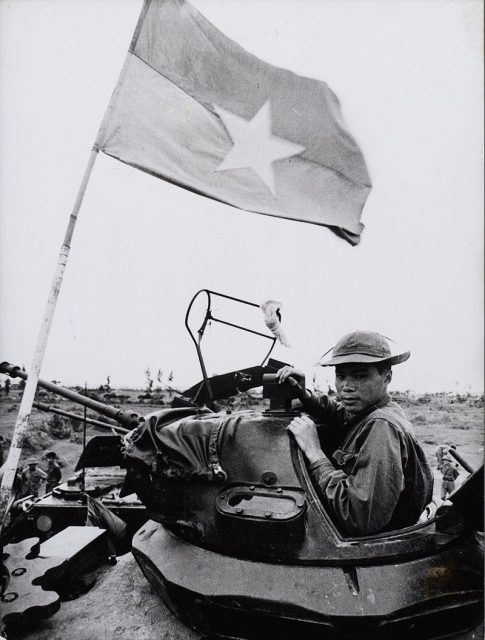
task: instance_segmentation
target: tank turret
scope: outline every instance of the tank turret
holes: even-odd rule
[[[436,638],[447,632],[460,633],[480,623],[482,604],[482,551],[477,526],[476,506],[483,502],[483,468],[473,473],[453,497],[454,502],[435,517],[431,513],[414,526],[373,536],[353,537],[340,530],[323,505],[310,478],[304,458],[286,427],[298,412],[282,387],[266,376],[263,395],[270,398],[270,408],[264,411],[212,412],[203,408],[165,409],[146,416],[144,422],[124,438],[123,453],[128,471],[127,481],[146,506],[150,519],[133,538],[133,553],[145,575],[173,612],[189,625],[202,632],[246,638],[263,638],[268,625],[283,638],[302,632],[305,638],[318,638],[324,632],[333,638],[378,638],[401,637]]]

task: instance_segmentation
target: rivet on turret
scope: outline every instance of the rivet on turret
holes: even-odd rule
[[[236,511],[237,514],[241,514],[243,513],[243,509],[241,508],[237,508]]]
[[[252,485],[249,487],[250,491],[254,491],[255,489],[255,485]]]
[[[270,512],[266,512],[265,515],[265,517],[269,519],[270,518],[272,517],[272,513]]]
[[[278,488],[277,489],[277,493],[282,493],[282,488],[280,487]]]

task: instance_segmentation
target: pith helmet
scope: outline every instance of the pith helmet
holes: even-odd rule
[[[367,331],[356,331],[342,337],[332,349],[323,355],[317,364],[324,366],[334,366],[342,364],[366,364],[385,363],[390,366],[404,362],[410,357],[410,352],[397,344],[378,333]]]

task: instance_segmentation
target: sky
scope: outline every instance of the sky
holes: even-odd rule
[[[354,248],[322,227],[247,213],[178,188],[99,153],[81,209],[40,377],[95,387],[110,378],[112,387],[144,386],[146,369],[174,373],[175,386],[189,386],[201,378],[194,347],[184,326],[185,311],[193,295],[203,287],[259,303],[272,298],[282,302],[283,326],[292,348],[276,347],[274,357],[317,375],[321,386],[332,380],[332,373],[312,365],[344,334],[357,329],[378,331],[410,349],[412,358],[394,370],[394,390],[483,392],[483,127],[482,7],[476,0],[194,0],[193,5],[224,33],[263,61],[327,82],[339,98],[346,123],[364,153],[373,186],[361,219],[365,226],[360,246]],[[141,7],[140,0],[0,0],[0,359],[29,368],[66,226],[96,135],[125,58]],[[203,343],[209,374],[261,363],[268,341],[241,335],[222,326],[210,325]],[[265,330],[259,309],[248,314],[217,301],[213,314],[250,323],[257,330]]]

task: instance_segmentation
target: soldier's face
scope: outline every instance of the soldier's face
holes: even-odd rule
[[[375,365],[359,364],[347,364],[336,366],[336,389],[343,406],[348,414],[353,415],[377,403],[383,399],[387,392],[387,387],[391,379],[391,370],[380,373]]]

